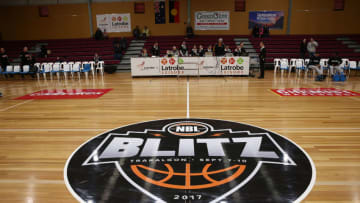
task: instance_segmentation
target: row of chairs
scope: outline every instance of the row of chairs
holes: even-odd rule
[[[281,76],[283,76],[284,72],[284,71],[288,71],[288,73],[289,77],[293,69],[297,70],[296,71],[296,74],[300,76],[302,71],[306,73],[304,74],[307,75],[308,71],[307,67],[309,63],[310,59],[290,59],[290,61],[286,58],[275,58],[274,61],[274,75],[279,69],[281,72]],[[343,70],[348,72],[348,75],[350,75],[350,71],[353,70],[360,70],[360,61],[358,62],[358,66],[356,61],[349,61],[349,59],[343,58],[340,66]],[[328,62],[329,59],[320,59],[320,64],[321,68],[325,71],[327,71],[327,75],[330,75],[330,68]]]
[[[12,75],[17,74],[23,75],[30,74],[36,74],[39,80],[41,73],[46,80],[47,73],[52,80],[53,74],[56,74],[58,79],[60,79],[60,74],[63,73],[66,80],[68,72],[73,78],[75,73],[78,73],[79,80],[81,76],[80,73],[84,73],[86,78],[88,78],[88,73],[92,71],[93,78],[97,72],[100,72],[102,76],[104,73],[104,61],[99,61],[97,64],[93,61],[85,61],[81,62],[77,61],[78,62],[71,62],[39,63],[35,63],[34,66],[38,68],[36,72],[32,72],[29,65],[24,65],[21,70],[21,65],[8,65],[4,72],[0,72],[2,74]]]

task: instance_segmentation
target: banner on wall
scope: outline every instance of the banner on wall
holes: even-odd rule
[[[229,30],[230,26],[230,12],[228,11],[198,11],[196,12],[195,13],[195,30]]]
[[[110,32],[110,16],[107,14],[102,14],[100,15],[96,15],[97,27],[98,29],[99,27],[102,31],[107,30],[105,31]]]
[[[170,0],[169,3],[169,23],[179,23],[180,21],[180,2],[177,0]]]
[[[154,4],[155,21],[155,24],[164,24],[166,23],[165,10],[165,1],[161,0],[162,1],[155,1]]]
[[[131,23],[130,14],[128,13],[124,14],[111,14],[111,32],[131,32]]]
[[[256,25],[260,27],[267,26],[271,29],[283,29],[284,19],[284,15],[283,11],[250,11],[249,14],[249,19],[248,28],[251,29],[255,27]]]
[[[126,14],[104,14],[96,15],[97,25],[97,27],[101,29],[102,31],[106,30],[108,32],[131,32],[131,21],[130,14],[128,13]]]

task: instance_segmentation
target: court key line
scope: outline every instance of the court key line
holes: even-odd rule
[[[0,110],[0,112],[3,112],[8,110],[14,108],[23,104],[29,103],[30,102],[34,100],[28,100],[23,102],[22,102],[8,107]]]

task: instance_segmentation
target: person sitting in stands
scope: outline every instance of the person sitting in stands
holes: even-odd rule
[[[223,40],[224,39],[220,38],[219,37],[218,42],[215,46],[214,48],[215,56],[224,56],[225,52],[225,46],[223,42]]]
[[[7,65],[9,65],[9,61],[8,56],[5,49],[3,48],[1,48],[0,51],[0,58],[1,72],[7,71],[6,70]],[[6,79],[7,78],[7,74],[5,74]]]
[[[122,50],[126,50],[127,46],[127,39],[124,37],[122,37],[119,43]]]
[[[176,57],[179,56],[179,51],[178,51],[176,46],[173,46],[172,49],[172,55]]]
[[[135,39],[139,39],[140,37],[140,30],[138,24],[133,30],[133,36]]]
[[[41,48],[40,57],[43,58],[47,58],[47,49],[45,45],[42,45]]]
[[[54,62],[61,63],[64,61],[60,58],[62,57],[57,56],[59,57],[56,57],[56,61]]]
[[[30,55],[28,51],[28,47],[26,45],[23,49],[24,50],[20,53],[21,63],[20,69],[21,67],[21,72],[23,72],[23,66],[25,65],[29,65],[30,61]],[[23,79],[24,77],[24,75],[20,75],[22,76]]]
[[[38,67],[35,66],[36,60],[36,59],[34,56],[33,58],[31,54],[29,57],[29,65],[28,63],[29,67],[29,72],[31,73],[31,77],[34,78],[35,78],[35,74],[38,72]]]
[[[148,57],[148,53],[146,48],[144,47],[141,52],[139,56],[142,57]]]
[[[307,42],[306,38],[304,38],[301,43],[300,46],[300,58],[305,59],[306,54],[307,50]]]
[[[232,52],[229,46],[230,45],[226,45],[224,50],[225,54],[232,54]]]
[[[145,39],[149,37],[150,35],[150,31],[148,27],[146,26],[144,26],[144,28],[142,32],[142,38]]]
[[[205,55],[205,51],[203,47],[203,45],[199,45],[198,54],[198,56],[202,56],[201,57]]]
[[[166,57],[173,57],[173,52],[171,50],[167,50],[166,53]]]
[[[242,46],[244,46],[244,42],[242,42],[238,45],[237,46],[233,53],[235,57],[236,56],[246,56],[248,55],[244,47]]]
[[[151,49],[151,52],[152,56],[160,56],[160,49],[158,45],[158,41],[157,43],[156,41]]]
[[[122,54],[122,47],[121,49],[120,44],[115,44],[114,51],[114,58],[118,60],[121,60]]]
[[[94,38],[97,40],[102,40],[104,36],[103,37],[103,33],[100,28],[97,28],[95,34],[94,33]]]
[[[196,46],[195,43],[190,53],[190,56],[199,56],[199,54]]]
[[[186,43],[184,40],[181,45],[179,50],[180,56],[188,56],[188,50],[186,44]]]
[[[337,52],[335,52],[333,56],[329,59],[328,63],[330,67],[330,73],[333,78],[334,74],[334,70],[335,68],[337,72],[343,73],[343,69],[340,66],[342,62],[342,59],[339,57]]]
[[[320,59],[319,54],[315,54],[311,56],[308,66],[309,69],[312,69],[316,71],[318,75],[316,79],[318,81],[323,81],[326,77],[326,75],[323,75],[323,70],[320,65]]]

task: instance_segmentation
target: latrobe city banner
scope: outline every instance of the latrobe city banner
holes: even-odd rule
[[[96,15],[97,23],[97,27],[101,29],[103,31],[106,29],[107,32],[131,32],[131,21],[130,14],[128,13],[124,14],[106,14]]]
[[[260,27],[267,26],[271,29],[283,29],[284,19],[284,15],[283,11],[250,11],[249,14],[249,19],[248,28],[251,29],[256,25]]]
[[[249,75],[249,67],[250,63],[249,57],[237,57],[232,57],[141,57],[131,58],[131,70],[132,76],[142,76],[183,75],[190,75],[194,76],[201,75]]]
[[[196,12],[195,13],[195,30],[229,30],[230,26],[230,12],[228,11],[198,11]]]

